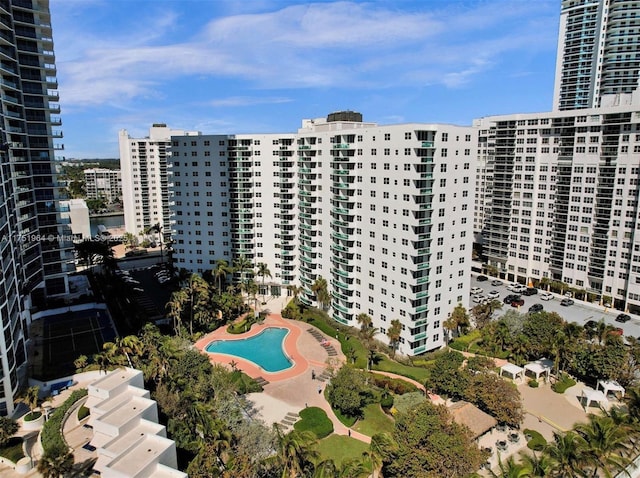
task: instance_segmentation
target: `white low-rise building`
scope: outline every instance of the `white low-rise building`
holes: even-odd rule
[[[60,213],[63,221],[68,221],[73,235],[73,240],[83,240],[91,238],[89,211],[85,199],[71,199],[69,200],[60,201]]]
[[[157,403],[149,398],[149,392],[143,388],[143,376],[141,371],[129,368],[116,370],[97,380],[88,387],[88,397],[85,405],[90,411],[89,425],[93,428],[94,435],[90,443],[97,448],[97,460],[93,468],[104,478],[129,478],[166,477],[187,478],[186,474],[177,470],[177,460],[175,443],[166,437],[166,428],[158,423]]]

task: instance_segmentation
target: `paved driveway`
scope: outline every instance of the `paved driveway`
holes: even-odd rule
[[[575,322],[583,326],[589,320],[599,321],[603,319],[606,323],[623,329],[625,335],[630,335],[636,337],[640,337],[640,317],[635,315],[630,314],[631,320],[624,324],[616,322],[615,319],[622,311],[603,307],[598,305],[577,300],[574,299],[574,304],[570,306],[563,306],[559,304],[562,298],[559,294],[554,294],[554,299],[549,301],[544,301],[540,299],[540,293],[532,296],[521,296],[525,302],[524,306],[520,307],[519,311],[525,313],[534,304],[542,304],[545,311],[556,312],[568,322]],[[477,281],[477,275],[474,274],[471,279],[471,287],[479,287],[483,288],[485,296],[489,291],[495,290],[501,293],[498,300],[502,300],[508,295],[514,293],[505,289],[509,281],[503,281],[503,285],[499,286],[491,286],[491,278],[487,281]],[[499,317],[512,307],[508,304],[504,304],[503,308],[495,312],[496,317]],[[470,309],[475,306],[470,297],[468,307]]]

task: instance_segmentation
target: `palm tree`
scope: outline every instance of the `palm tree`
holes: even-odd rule
[[[285,435],[277,425],[274,425],[277,436],[277,459],[282,467],[282,478],[295,478],[304,472],[305,468],[317,458],[318,454],[315,448],[317,440],[315,434],[309,431],[304,431],[300,432],[293,430]]]
[[[170,301],[166,305],[168,312],[167,314],[169,318],[173,319],[175,333],[179,336],[181,335],[182,323],[182,313],[184,309],[184,305],[188,299],[187,292],[183,289],[172,293]]]
[[[144,348],[142,341],[138,337],[133,335],[123,337],[117,337],[115,344],[119,351],[121,353],[125,355],[129,367],[133,368],[133,364],[131,358],[132,355],[136,357],[142,355]]]
[[[217,280],[218,284],[218,293],[221,294],[222,292],[222,280],[226,278],[227,274],[232,271],[231,270],[227,261],[223,259],[216,260],[215,266],[213,270],[213,277]]]
[[[521,462],[531,470],[531,477],[544,477],[549,476],[551,467],[551,462],[549,457],[543,453],[544,454],[537,454],[533,452],[530,454],[526,452],[521,452],[520,455]]]
[[[247,278],[245,273],[250,272],[253,266],[251,262],[244,256],[240,255],[234,260],[233,265],[233,271],[239,275],[239,282],[241,283],[245,282]]]
[[[356,458],[349,459],[344,459],[341,464],[340,468],[337,475],[338,478],[366,478],[370,476],[371,472],[367,465],[362,459]]]
[[[321,461],[315,467],[313,478],[334,478],[338,475],[340,471],[332,459],[329,459]]]
[[[299,286],[293,285],[289,285],[288,288],[291,293],[293,297],[294,303],[297,304],[298,302],[298,297],[302,291],[303,289]]]
[[[365,313],[361,313],[357,315],[356,320],[360,325],[361,327],[361,331],[363,331],[371,327],[372,323],[372,318],[368,315]]]
[[[323,310],[327,307],[326,306],[330,300],[330,295],[328,291],[328,284],[325,278],[319,276],[315,281],[311,287],[311,291],[315,294],[316,300]]]
[[[395,354],[395,352],[399,342],[402,329],[402,325],[399,319],[395,319],[391,321],[391,325],[387,331],[387,335],[389,339],[392,354],[392,358]]]
[[[271,278],[272,276],[267,264],[261,262],[257,264],[257,271],[256,275],[261,277],[262,279],[263,304],[267,303],[265,297],[266,295],[265,280],[266,277]]]
[[[499,457],[498,469],[499,467],[499,472],[497,473],[492,470],[489,470],[491,478],[528,478],[533,477],[532,471],[526,463],[520,463],[516,462],[514,457],[510,456],[505,463]]]
[[[44,478],[58,478],[62,476],[67,476],[72,471],[74,462],[73,454],[67,449],[60,448],[58,449],[48,449],[40,459],[38,462],[37,467],[38,472],[42,474]]]
[[[30,411],[29,416],[33,417],[34,412],[38,404],[39,395],[40,387],[36,385],[28,388],[25,392],[24,395],[16,400],[17,401],[26,405],[27,405]]]
[[[593,476],[604,476],[608,478],[614,475],[610,472],[615,469],[615,476],[631,463],[629,456],[632,448],[628,430],[617,425],[612,417],[604,416],[597,416],[590,413],[588,422],[578,424],[575,429],[586,441],[586,452],[589,454],[594,467]]]
[[[530,344],[529,340],[527,336],[523,334],[519,334],[519,335],[515,337],[511,346],[511,357],[515,363],[519,365],[523,363],[526,359],[530,350]]]
[[[363,453],[366,462],[369,462],[373,478],[376,478],[384,461],[388,458],[393,456],[398,450],[398,446],[389,432],[384,432],[373,435],[368,450]]]
[[[585,466],[588,466],[590,459],[586,452],[586,442],[583,437],[572,431],[561,434],[554,431],[554,441],[546,445],[544,452],[549,458],[550,462],[550,476],[555,477],[568,477],[585,476]]]
[[[193,335],[193,328],[194,314],[198,315],[201,322],[205,322],[208,315],[208,310],[207,306],[209,301],[209,287],[205,280],[199,275],[194,273],[190,277],[185,288],[182,289],[189,302],[189,320],[190,334]]]
[[[369,327],[365,329],[360,332],[360,336],[364,344],[368,351],[368,368],[370,371],[371,365],[376,355],[374,350],[375,338],[378,332],[377,328],[369,326]]]
[[[625,402],[631,419],[636,422],[640,422],[640,387],[637,386],[627,389],[625,396]]]
[[[8,443],[12,436],[18,431],[19,427],[18,423],[13,419],[6,417],[0,416],[0,447],[2,447],[7,443]]]

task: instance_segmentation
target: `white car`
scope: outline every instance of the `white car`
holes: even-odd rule
[[[478,295],[483,293],[483,289],[479,287],[472,287],[470,291],[471,294],[474,295]]]
[[[514,282],[512,282],[506,286],[506,289],[510,291],[514,291],[514,289],[520,287],[521,285],[521,284]]]
[[[488,299],[483,295],[477,295],[473,296],[473,302],[478,303],[482,303],[486,301]]]
[[[549,292],[542,292],[539,296],[541,300],[548,301],[553,299],[553,295]]]
[[[498,291],[494,290],[492,291],[491,291],[487,294],[487,298],[490,299],[490,300],[499,298],[500,294]]]

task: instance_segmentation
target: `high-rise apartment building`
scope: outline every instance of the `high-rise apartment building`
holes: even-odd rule
[[[125,231],[137,235],[149,227],[159,224],[162,228],[165,242],[169,238],[170,220],[168,204],[167,173],[167,149],[170,145],[172,135],[198,134],[167,128],[165,124],[154,124],[150,129],[150,135],[145,138],[131,138],[126,130],[121,130],[119,134],[119,144]]]
[[[640,106],[613,107],[534,114],[518,114],[483,118],[475,122],[479,132],[479,160],[478,181],[484,188],[485,200],[475,208],[475,231],[482,232],[484,253],[490,266],[495,267],[507,279],[524,281],[546,278],[563,282],[601,297],[612,297],[617,308],[640,312],[640,240],[635,231],[640,228],[638,204],[640,195]]]
[[[567,110],[630,103],[638,85],[640,65],[640,50],[637,45],[640,40],[640,4],[635,0],[562,0],[554,95],[554,109]]]
[[[273,293],[280,295],[280,285],[293,284],[295,279],[296,217],[294,197],[296,184],[294,177],[296,153],[295,134],[257,134],[252,135],[226,135],[174,136],[168,167],[172,196],[169,204],[172,210],[172,234],[177,267],[200,273],[212,269],[218,259],[225,259],[230,264],[241,255],[254,264],[264,262],[272,273]]]
[[[316,301],[311,287],[320,276],[327,281],[331,295],[330,313],[339,323],[357,326],[356,315],[366,312],[384,335],[395,318],[403,323],[399,351],[412,356],[444,345],[443,323],[458,303],[468,304],[471,245],[471,212],[475,178],[475,134],[473,128],[434,124],[404,124],[385,126],[362,122],[361,114],[344,112],[305,122],[296,134],[282,134],[172,137],[170,168],[172,198],[174,251],[177,265],[199,273],[213,268],[217,258],[230,260],[243,255],[254,264],[264,261],[272,272],[274,286],[298,285],[303,289],[299,300],[310,305]]]
[[[0,265],[0,323],[3,332],[0,336],[0,413],[13,413],[14,399],[21,379],[27,374],[28,329],[30,322],[28,295],[37,304],[42,297],[69,293],[67,273],[74,270],[71,235],[60,216],[59,195],[53,164],[55,150],[63,148],[54,141],[63,135],[52,127],[60,126],[55,59],[53,48],[51,20],[48,0],[0,0],[0,56],[2,81],[0,85],[1,120],[0,183]]]
[[[109,203],[120,201],[122,194],[122,186],[121,171],[112,169],[102,168],[92,168],[84,170],[84,174],[86,193],[87,199],[101,199]]]

